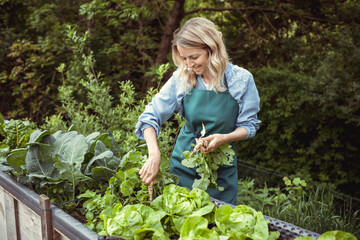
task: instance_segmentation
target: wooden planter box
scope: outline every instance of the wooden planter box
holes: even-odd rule
[[[80,222],[62,210],[50,203],[49,199],[43,195],[39,195],[26,187],[18,183],[6,173],[0,172],[0,240],[19,240],[23,239],[30,240],[53,240],[109,240],[121,240],[121,238],[104,236],[100,236],[86,227]],[[298,236],[310,236],[316,239],[320,234],[315,233],[298,227],[294,225],[268,216],[264,216],[266,220],[269,220],[269,230],[281,232],[279,240],[292,240]],[[211,199],[218,207],[227,203],[215,199]]]
[[[0,172],[0,240],[38,240],[42,239],[69,240],[95,240],[99,238],[98,234],[90,230],[77,220],[54,205],[50,203],[48,198],[43,195],[39,195],[33,191],[18,183],[6,173]]]

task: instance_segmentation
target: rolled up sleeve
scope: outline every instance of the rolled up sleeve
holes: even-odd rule
[[[159,135],[161,125],[170,118],[173,114],[176,108],[177,103],[176,102],[176,80],[174,74],[165,84],[158,93],[154,96],[152,100],[145,108],[144,112],[140,115],[137,123],[135,129],[135,133],[137,137],[144,140],[143,132],[145,128],[152,127],[155,129],[157,136]]]
[[[250,73],[246,81],[245,90],[240,98],[239,111],[236,123],[236,127],[242,127],[246,129],[247,133],[246,139],[254,137],[256,133],[260,126],[261,121],[258,119],[257,114],[260,110],[260,99],[258,91],[256,87],[255,82],[253,77]]]

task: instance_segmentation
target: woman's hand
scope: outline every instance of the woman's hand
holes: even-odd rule
[[[200,148],[201,152],[202,152],[205,154],[213,152],[215,149],[222,145],[226,143],[225,139],[224,134],[214,134],[207,137],[201,138],[204,142],[207,142],[207,147],[204,146]],[[198,140],[199,139],[196,139],[196,143]]]
[[[151,182],[155,183],[155,179],[160,169],[161,159],[161,155],[157,142],[155,129],[152,127],[148,127],[150,128],[146,128],[143,132],[144,137],[146,141],[148,149],[148,158],[147,160],[139,172],[139,175],[143,182],[148,186]]]
[[[152,182],[155,183],[155,179],[160,169],[161,158],[160,154],[149,154],[149,157],[139,172],[140,177],[145,184],[148,185]]]
[[[232,132],[227,134],[213,134],[207,137],[201,138],[205,143],[206,140],[207,144],[207,147],[204,146],[200,148],[201,152],[205,153],[206,154],[212,152],[217,148],[222,145],[230,142],[239,141],[245,139],[247,136],[247,131],[244,127],[239,127]],[[196,139],[197,143],[198,139]]]

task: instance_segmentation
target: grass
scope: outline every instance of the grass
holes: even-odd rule
[[[266,215],[279,219],[311,231],[321,234],[327,231],[339,230],[351,233],[360,239],[360,210],[355,207],[351,202],[344,202],[335,197],[331,191],[322,186],[306,189],[302,186],[293,182],[287,184],[285,188],[273,187],[267,187],[266,184],[261,188],[254,187],[254,180],[247,179],[239,181],[239,187],[238,204],[246,204],[252,207]]]

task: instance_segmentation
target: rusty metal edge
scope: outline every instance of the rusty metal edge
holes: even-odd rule
[[[70,215],[65,212],[61,209],[52,204],[51,205],[52,213],[53,227],[68,238],[72,240],[84,240],[88,239],[91,240],[95,240],[99,238],[98,234],[92,231]],[[0,171],[0,186],[28,207],[37,214],[40,215],[39,195],[30,189],[20,184],[10,176],[6,173]]]

